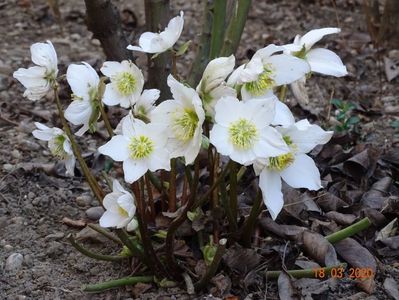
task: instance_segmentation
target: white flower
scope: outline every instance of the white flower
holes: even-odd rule
[[[33,101],[38,100],[46,95],[53,87],[58,73],[57,60],[57,55],[51,42],[47,40],[47,43],[35,43],[30,48],[32,61],[38,66],[31,67],[27,69],[25,68],[20,68],[13,73],[13,77],[22,83],[26,88],[24,96]]]
[[[312,72],[339,77],[347,75],[347,70],[341,59],[333,52],[329,50],[320,48],[312,49],[313,45],[323,38],[325,35],[337,33],[341,31],[339,28],[323,28],[309,31],[309,32],[302,36],[298,35],[295,37],[294,42],[283,46],[286,50],[286,52],[303,59],[309,63]]]
[[[64,131],[56,127],[50,128],[38,122],[35,122],[35,126],[38,128],[32,132],[33,136],[39,140],[48,141],[48,146],[52,154],[56,157],[64,161],[66,169],[66,173],[69,177],[74,175],[74,169],[76,160],[72,150],[71,144],[69,139],[64,132]]]
[[[254,99],[241,102],[237,99],[233,97],[222,97],[217,103],[215,107],[215,123],[210,133],[210,141],[216,148],[219,153],[228,156],[233,160],[244,165],[250,165],[259,157],[277,156],[287,153],[289,150],[280,133],[275,129],[269,126],[274,118],[275,110],[275,101],[271,98],[262,100],[258,99]]]
[[[171,158],[184,156],[186,164],[191,164],[197,156],[200,150],[202,139],[202,127],[205,117],[205,113],[202,107],[201,99],[195,90],[185,86],[179,82],[171,75],[169,75],[167,81],[172,93],[174,99],[165,101],[158,105],[151,114],[151,120],[164,126],[167,131],[168,141],[167,146],[170,152]]]
[[[74,134],[81,136],[88,130],[94,131],[96,122],[99,116],[99,112],[97,95],[99,82],[99,77],[95,70],[87,63],[83,62],[83,64],[73,64],[68,67],[67,72],[67,80],[71,88],[73,93],[72,95],[73,101],[65,111],[65,118],[73,124],[76,125],[84,125]]]
[[[101,227],[111,227],[122,228],[126,226],[131,227],[130,224],[136,224],[133,218],[136,211],[136,207],[134,202],[134,198],[132,194],[125,190],[123,188],[118,181],[114,179],[113,182],[113,191],[105,196],[103,201],[103,205],[106,210],[100,219],[99,223]]]
[[[280,177],[289,185],[294,188],[306,188],[310,190],[320,190],[321,186],[320,174],[313,160],[306,153],[310,152],[316,145],[327,143],[333,135],[333,131],[325,131],[317,125],[312,125],[306,119],[297,122],[286,128],[282,127],[276,129],[282,134],[285,141],[290,148],[290,152],[282,155],[264,158],[257,160],[254,164],[255,173],[260,176],[259,181],[259,185],[262,191],[264,201],[273,219],[276,219],[283,206],[283,195],[281,191],[281,181]]]
[[[158,99],[160,95],[160,91],[157,89],[147,89],[149,90],[144,90],[143,92],[134,106],[133,111],[134,116],[137,118],[141,119],[141,118],[145,119],[150,120],[150,117],[151,113],[155,108],[155,101],[158,100]]]
[[[215,113],[214,107],[218,99],[224,96],[229,96],[236,97],[236,91],[231,87],[226,85],[225,81],[228,75],[233,71],[235,64],[235,59],[234,55],[232,55],[228,57],[221,57],[214,59],[208,63],[207,67],[206,67],[201,80],[198,85],[196,89],[199,94],[201,99],[207,116],[211,117],[213,120]]]
[[[161,53],[166,51],[173,47],[181,35],[184,23],[183,12],[181,11],[179,16],[173,18],[169,21],[168,25],[165,30],[159,33],[146,32],[141,35],[139,39],[139,43],[140,47],[136,46],[129,45],[126,49],[137,51],[149,53]]]
[[[228,80],[228,85],[233,86],[238,85],[242,85],[241,92],[242,99],[263,98],[271,94],[273,88],[282,85],[289,84],[301,78],[311,70],[308,63],[296,57],[285,54],[275,54],[284,50],[285,48],[272,44],[257,51],[248,63],[237,68],[231,75]]]
[[[109,61],[105,62],[100,70],[105,76],[109,77],[111,82],[106,85],[105,93],[104,93],[102,101],[109,106],[121,104],[121,107],[127,108],[135,104],[138,100],[142,91],[144,83],[144,78],[142,72],[135,64],[127,60],[121,62]]]
[[[154,171],[159,169],[170,170],[170,160],[169,153],[166,148],[167,137],[164,130],[164,126],[150,123],[146,124],[142,121],[134,118],[130,116],[125,118],[122,125],[122,134],[114,136],[109,142],[99,148],[99,152],[110,157],[116,161],[123,161],[123,168],[126,182],[131,183],[137,180],[149,170]]]

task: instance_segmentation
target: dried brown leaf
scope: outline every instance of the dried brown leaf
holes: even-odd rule
[[[303,234],[303,242],[304,248],[306,253],[314,259],[320,264],[326,266],[334,266],[339,264],[335,250],[331,243],[330,243],[321,235],[317,233],[309,231],[305,231]]]
[[[236,271],[241,274],[245,274],[259,265],[262,260],[262,256],[257,253],[255,249],[244,248],[237,244],[235,244],[227,250],[223,257],[225,264],[231,269]]]
[[[355,221],[357,217],[355,215],[351,214],[344,214],[334,211],[330,211],[326,213],[326,216],[337,223],[343,225],[350,225]]]
[[[331,193],[327,192],[326,192],[316,199],[316,203],[324,210],[322,211],[336,211],[343,207],[349,206],[347,204],[347,203],[340,198]]]
[[[308,230],[304,227],[302,227],[294,225],[281,225],[277,223],[270,218],[262,218],[259,222],[261,228],[267,232],[271,232],[277,235],[286,239],[295,240],[302,240],[302,235],[305,230]]]
[[[343,170],[356,181],[360,182],[363,177],[369,178],[374,172],[376,167],[377,161],[379,159],[380,153],[379,151],[373,148],[368,148],[366,149],[347,160],[343,164]]]
[[[65,217],[62,219],[62,223],[66,224],[65,225],[77,228],[82,228],[86,226],[86,222],[83,220],[74,220],[67,217]]]
[[[390,295],[393,299],[398,300],[399,300],[399,294],[398,285],[396,281],[393,278],[387,277],[384,282],[383,286],[388,295]]]
[[[293,300],[299,299],[297,296],[295,289],[293,285],[290,277],[286,272],[282,271],[279,276],[278,279],[278,287],[279,295],[280,299]]]

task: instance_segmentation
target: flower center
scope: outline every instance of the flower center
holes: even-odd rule
[[[128,72],[122,72],[116,76],[115,81],[117,88],[119,92],[122,96],[127,96],[133,93],[136,88],[136,80],[132,74]]]
[[[121,216],[126,217],[130,216],[129,215],[127,211],[123,208],[120,206],[118,206],[118,212]]]
[[[184,142],[188,141],[189,140],[193,137],[199,121],[199,119],[195,111],[191,109],[186,109],[181,113],[176,113],[178,114],[174,117],[173,122],[172,128],[176,138]]]
[[[230,139],[233,145],[243,150],[246,150],[252,147],[252,146],[258,137],[258,132],[255,125],[251,122],[242,118],[232,123],[229,128]]]
[[[261,96],[265,91],[269,90],[273,87],[275,82],[271,76],[273,72],[265,67],[263,73],[261,73],[256,81],[249,82],[245,84],[245,87],[247,91],[251,94],[255,96]]]
[[[154,150],[154,144],[152,140],[146,136],[141,135],[141,136],[131,138],[131,141],[128,147],[130,151],[130,157],[133,159],[139,159],[148,157]]]
[[[305,59],[306,57],[307,52],[306,49],[305,45],[303,45],[301,49],[302,50],[297,51],[292,53],[292,55],[297,57],[301,59]]]
[[[275,157],[270,157],[269,159],[269,163],[268,168],[271,170],[277,171],[281,171],[288,167],[294,160],[294,156],[292,152],[288,152],[290,153],[285,154]]]
[[[63,145],[66,139],[65,136],[61,135],[59,135],[48,141],[49,148],[53,156],[57,157],[60,159],[66,159],[68,155],[64,149],[64,147]]]

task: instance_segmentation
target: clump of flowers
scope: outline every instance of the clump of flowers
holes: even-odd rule
[[[173,98],[156,103],[162,93],[156,89],[144,89],[144,77],[140,68],[130,61],[105,61],[100,70],[105,77],[100,78],[96,70],[87,63],[72,64],[67,68],[66,79],[72,90],[71,101],[64,113],[57,93],[62,80],[58,76],[57,57],[51,42],[34,44],[31,48],[32,60],[37,66],[16,71],[13,76],[26,87],[24,95],[32,100],[38,100],[53,90],[64,130],[36,123],[35,137],[48,142],[49,149],[56,158],[65,162],[67,174],[73,176],[76,157],[91,189],[106,210],[98,223],[103,229],[98,231],[108,237],[112,233],[103,228],[109,228],[117,235],[124,247],[120,255],[114,259],[137,256],[157,278],[180,278],[181,269],[173,253],[176,229],[186,220],[193,220],[205,203],[212,199],[213,207],[223,207],[230,226],[224,228],[226,234],[240,242],[240,232],[238,222],[241,213],[237,210],[237,189],[240,184],[236,169],[251,166],[259,178],[259,194],[272,218],[276,219],[283,207],[282,180],[294,188],[322,189],[320,174],[313,160],[308,154],[315,146],[326,144],[333,134],[305,119],[296,121],[289,108],[275,93],[278,89],[302,80],[313,72],[335,76],[346,75],[346,68],[336,54],[328,50],[313,47],[324,35],[340,32],[336,27],[313,30],[301,37],[297,36],[293,43],[281,46],[269,45],[257,51],[251,59],[235,68],[236,60],[234,56],[218,57],[209,61],[199,82],[194,86],[188,86],[175,71],[166,79]],[[83,159],[68,123],[82,127],[74,134],[80,136],[95,132],[101,121],[110,125],[106,106],[118,106],[127,111],[117,127],[109,130],[109,140],[98,143],[98,152],[106,156],[115,167],[122,165],[125,181],[123,185],[115,178],[112,182],[112,192],[104,195],[105,182],[98,182]],[[172,19],[164,31],[157,33],[147,32],[140,36],[139,46],[128,46],[132,50],[155,54],[171,50],[176,61],[178,52],[172,49],[183,29],[184,20],[182,11],[179,16]],[[156,234],[150,235],[148,223],[154,224],[156,214],[169,213],[174,219],[168,228],[155,228]],[[201,187],[201,169],[206,165],[211,175],[207,187]],[[177,192],[176,178],[183,178],[183,191]],[[227,203],[221,204],[227,193],[227,178],[230,192]],[[118,173],[111,170],[108,175],[116,177]],[[110,258],[103,255],[98,259]],[[249,222],[247,216],[244,226]],[[259,213],[250,216],[258,217]]]

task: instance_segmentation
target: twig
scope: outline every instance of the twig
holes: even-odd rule
[[[117,256],[98,254],[93,252],[84,247],[75,241],[75,240],[71,234],[67,237],[68,240],[74,248],[83,254],[89,257],[97,260],[110,261],[118,261],[128,258],[125,256]]]
[[[206,286],[211,278],[213,277],[217,270],[224,253],[226,248],[227,241],[228,240],[224,238],[219,241],[219,242],[215,255],[209,267],[204,275],[194,286],[196,291],[199,291],[206,287]]]
[[[96,284],[92,284],[86,285],[82,287],[82,290],[86,292],[100,292],[106,290],[123,286],[132,285],[139,283],[149,283],[154,282],[154,277],[152,276],[138,276],[134,277],[126,277],[115,280],[111,280],[106,282]]]
[[[354,235],[363,230],[367,228],[371,225],[371,223],[368,217],[367,217],[337,232],[331,234],[325,237],[328,241],[332,244],[336,243],[346,238]]]

